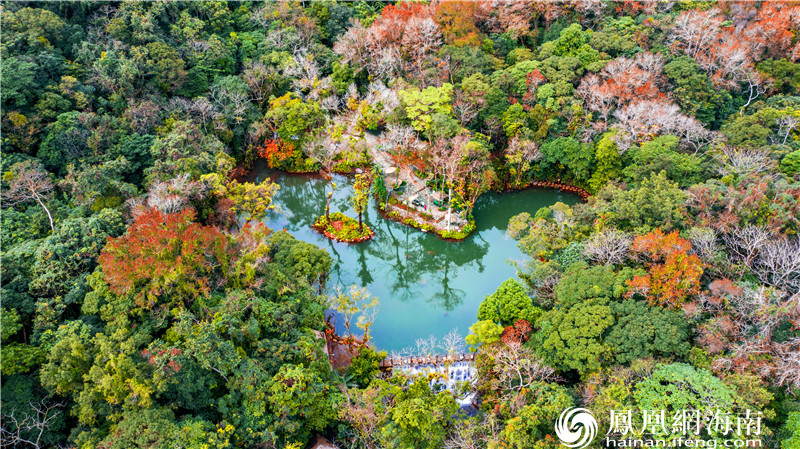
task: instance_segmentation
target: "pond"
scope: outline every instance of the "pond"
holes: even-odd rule
[[[535,213],[538,209],[560,201],[572,205],[580,200],[577,196],[552,190],[532,189],[509,193],[486,193],[479,198],[474,212],[478,229],[462,242],[451,242],[380,217],[374,199],[363,219],[376,232],[373,240],[353,245],[331,241],[311,229],[311,225],[324,211],[327,181],[317,176],[293,175],[258,168],[250,174],[257,181],[270,177],[281,186],[275,200],[280,210],[265,221],[272,230],[285,229],[297,238],[326,249],[332,257],[333,265],[328,280],[328,287],[357,285],[367,288],[370,293],[380,299],[380,309],[371,330],[373,342],[378,348],[392,352],[415,346],[416,339],[433,336],[439,339],[455,328],[464,337],[475,320],[478,308],[485,296],[494,292],[501,282],[515,276],[515,268],[510,262],[524,257],[516,245],[505,233],[509,219],[520,212]],[[349,201],[352,194],[352,178],[335,174],[336,191],[331,201],[331,212],[340,211],[356,218]]]

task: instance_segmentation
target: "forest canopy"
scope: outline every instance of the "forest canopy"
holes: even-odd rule
[[[568,406],[592,409],[606,430],[609,410],[668,410],[709,405],[728,414],[751,409],[765,420],[758,441],[768,448],[800,448],[800,40],[800,5],[779,1],[360,1],[245,1],[3,2],[0,17],[2,176],[2,445],[11,447],[162,448],[303,448],[320,436],[351,448],[556,448],[553,423]],[[290,173],[359,173],[358,228],[371,191],[387,204],[393,188],[377,173],[376,152],[410,169],[474,227],[473,207],[481,194],[549,183],[580,192],[587,201],[571,206],[561,203],[512,217],[507,229],[526,257],[516,263],[517,277],[503,282],[482,301],[467,341],[475,352],[476,376],[458,391],[443,389],[427,379],[381,373],[382,350],[359,342],[346,366],[332,366],[325,318],[333,297],[344,310],[366,311],[374,302],[358,289],[331,297],[329,252],[264,224],[280,186],[271,181],[251,182],[243,175],[256,163]],[[466,392],[479,395],[471,417],[458,411]],[[369,340],[367,318],[358,321]]]

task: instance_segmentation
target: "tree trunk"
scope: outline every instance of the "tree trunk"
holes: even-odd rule
[[[452,187],[450,187],[448,191],[448,201],[447,222],[447,229],[448,233],[450,231],[451,221],[452,197]]]
[[[363,227],[362,216],[362,212],[360,212],[358,214],[359,226],[359,230],[363,235]]]
[[[54,232],[54,224],[52,216],[49,210],[48,209],[41,200],[38,195],[34,194],[34,196],[36,200],[45,211],[48,217],[52,232],[53,230]]]
[[[332,194],[328,194],[326,202],[325,212],[325,216],[326,222],[330,223],[329,210],[330,202]]]
[[[331,190],[327,195],[326,199],[325,216],[326,222],[330,223],[329,212],[330,204],[333,193],[333,188],[331,185]]]

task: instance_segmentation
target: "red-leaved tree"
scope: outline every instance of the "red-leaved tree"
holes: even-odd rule
[[[294,146],[288,142],[284,142],[279,139],[275,140],[269,139],[271,140],[266,140],[262,146],[258,148],[258,153],[259,157],[266,159],[267,163],[270,168],[279,168],[285,161],[293,156],[294,152]]]
[[[633,241],[631,251],[640,256],[648,267],[648,273],[642,276],[636,276],[628,282],[629,291],[628,296],[639,294],[645,296],[650,304],[668,307],[680,307],[691,297],[700,293],[700,279],[702,275],[704,266],[698,256],[687,253],[691,248],[690,242],[680,237],[676,230],[666,236],[659,228],[650,233],[636,237]]]
[[[126,234],[118,238],[109,239],[99,258],[99,262],[111,291],[118,295],[131,295],[136,305],[145,310],[165,306],[170,308],[186,304],[209,293],[222,279],[218,268],[227,260],[227,238],[214,228],[194,223],[195,211],[188,208],[173,214],[166,214],[156,209],[151,209],[137,217]]]

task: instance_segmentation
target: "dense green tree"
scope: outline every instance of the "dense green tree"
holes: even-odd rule
[[[163,42],[151,42],[146,45],[148,56],[146,63],[147,70],[147,75],[153,76],[156,86],[164,92],[170,92],[180,88],[185,81],[186,73],[185,68],[185,62],[176,50]]]
[[[599,192],[594,200],[589,202],[589,206],[604,224],[614,224],[618,229],[645,232],[659,227],[665,230],[669,230],[682,227],[684,223],[686,212],[685,203],[687,195],[678,185],[668,179],[666,173],[663,171],[657,174],[652,174],[647,178],[643,179],[638,187],[623,190],[615,185],[608,185]]]
[[[450,82],[455,84],[461,82],[468,77],[474,76],[477,74],[489,74],[500,66],[500,60],[476,47],[466,46],[455,46],[445,45],[439,51],[439,56],[444,59],[448,58],[451,65],[451,73]]]
[[[631,56],[637,48],[635,29],[620,29],[615,27],[607,26],[602,29],[593,33],[592,34],[589,42],[592,47],[613,57],[622,55],[625,56]]]
[[[626,290],[624,280],[626,276],[616,274],[610,266],[602,265],[588,266],[584,263],[576,263],[569,267],[554,289],[557,302],[561,307],[568,308],[580,303],[587,299],[604,297],[611,298],[621,298]]]
[[[137,190],[134,185],[123,181],[124,174],[129,168],[128,162],[123,156],[113,160],[107,161],[99,165],[87,166],[80,170],[75,170],[73,165],[69,165],[67,169],[67,175],[60,185],[73,196],[76,205],[89,207],[94,210],[99,210],[108,207],[115,207],[136,194]]]
[[[156,136],[148,135],[133,134],[122,139],[118,144],[111,148],[111,157],[124,157],[127,163],[126,170],[126,179],[133,184],[140,185],[144,177],[144,171],[152,165],[153,157],[150,149],[156,140]]]
[[[667,178],[684,188],[696,184],[709,177],[707,165],[699,155],[681,153],[678,149],[678,137],[669,135],[661,136],[637,146],[630,148],[627,153],[630,162],[623,171],[626,178],[634,183],[640,183],[644,179],[665,170]]]
[[[639,410],[664,410],[668,416],[684,410],[718,410],[722,413],[737,414],[738,407],[751,409],[751,415],[762,411],[748,403],[732,388],[706,370],[696,369],[687,364],[677,363],[662,366],[636,385],[634,395]],[[668,426],[666,435],[660,428],[653,429],[655,435],[673,439],[686,434],[678,427]],[[701,430],[704,438],[707,434],[712,439],[722,440],[731,438],[731,434],[724,434],[722,429],[709,428]],[[700,435],[693,426],[685,430],[691,435]],[[746,438],[743,432],[733,438]]]
[[[772,78],[773,88],[780,92],[787,94],[798,93],[798,88],[800,88],[800,64],[783,59],[774,60],[770,59],[758,63],[756,67],[759,71],[766,74]]]
[[[572,138],[568,137],[562,137],[545,144],[541,147],[542,158],[540,164],[542,169],[557,176],[569,177],[579,182],[587,182],[591,176],[595,161],[595,156],[592,146],[587,144],[583,144]]]
[[[574,23],[561,31],[560,36],[553,42],[551,47],[549,42],[545,44],[540,51],[540,57],[546,57],[551,51],[553,56],[566,57],[574,57],[578,58],[582,66],[586,67],[600,59],[600,55],[598,51],[590,46],[591,32],[582,30],[580,24]]]
[[[113,426],[105,440],[101,442],[101,446],[115,449],[148,447],[162,449],[170,448],[179,442],[178,433],[179,427],[174,414],[171,410],[162,408],[150,408],[124,414],[122,420]]]
[[[28,104],[29,99],[34,95],[34,74],[35,64],[21,60],[15,57],[11,57],[4,60],[2,68],[2,78],[4,83],[4,87],[1,96],[3,102],[8,105],[24,106]]]
[[[783,172],[790,176],[794,176],[800,172],[800,149],[786,155],[781,161],[780,167]]]
[[[2,357],[2,371],[4,376],[8,376],[27,373],[45,361],[45,352],[44,348],[20,342],[13,341],[13,337],[22,329],[23,325],[21,322],[19,314],[13,309],[8,309],[3,308],[1,319],[3,347],[0,350],[0,354]]]
[[[672,355],[683,357],[690,349],[688,324],[677,314],[658,307],[651,307],[633,300],[628,300],[623,302],[612,304],[612,309],[616,322],[609,330],[604,342],[610,347],[614,348],[614,357],[617,363],[626,364],[638,359],[656,356],[667,356]]]
[[[150,149],[153,165],[144,171],[147,185],[165,181],[183,174],[187,174],[193,179],[197,179],[202,175],[213,172],[216,166],[214,155],[225,150],[223,144],[214,136],[206,135],[195,123],[188,121],[177,121],[172,124],[170,131],[155,139]]]
[[[91,328],[86,324],[79,321],[71,321],[58,328],[54,336],[54,343],[50,350],[47,364],[42,367],[41,376],[42,383],[53,391],[63,395],[75,393],[83,387],[83,374],[87,372],[92,365],[94,353]]]
[[[334,42],[345,32],[349,25],[349,21],[354,13],[353,9],[345,5],[341,5],[337,3],[334,3],[327,6],[329,16],[324,24],[327,35],[330,42]]]
[[[721,129],[722,133],[726,136],[730,145],[738,147],[759,147],[767,145],[769,142],[768,138],[774,133],[773,128],[777,129],[777,124],[782,114],[778,109],[767,107],[749,115],[739,116],[725,122]]]
[[[507,137],[511,138],[514,137],[526,126],[528,114],[524,110],[521,104],[517,103],[509,107],[503,114],[503,129]]]
[[[614,133],[605,133],[595,146],[595,153],[596,167],[592,176],[588,183],[592,190],[597,191],[606,184],[609,180],[618,179],[621,177],[623,166],[618,147],[614,141]]]
[[[491,320],[480,320],[469,327],[470,333],[466,338],[467,345],[470,345],[470,351],[475,352],[483,345],[489,345],[498,341],[499,341],[504,328],[500,325]]]
[[[388,446],[404,449],[418,448],[431,449],[440,447],[446,436],[449,427],[455,418],[458,411],[458,405],[452,395],[446,391],[437,393],[432,390],[428,382],[416,381],[394,395],[394,406],[390,412],[390,419],[381,432],[381,440]]]
[[[294,142],[303,140],[307,132],[311,131],[323,123],[324,119],[321,109],[318,103],[313,101],[304,101],[293,94],[287,94],[270,102],[270,109],[264,118],[281,139],[287,142]]]
[[[592,298],[567,308],[553,310],[542,314],[537,323],[541,330],[533,339],[536,349],[548,364],[564,370],[577,370],[582,376],[599,370],[612,354],[612,349],[603,342],[602,337],[608,328],[615,323],[608,298]]]
[[[288,365],[283,365],[268,385],[267,403],[274,416],[275,421],[274,430],[282,441],[307,441],[312,431],[321,432],[329,422],[335,419],[337,406],[342,399],[341,394],[331,385],[325,383],[317,371],[298,365]]]
[[[422,133],[427,134],[431,132],[434,114],[450,115],[452,111],[451,103],[453,87],[450,83],[445,83],[440,87],[427,87],[423,91],[415,88],[399,91],[398,95],[403,102],[406,114],[411,121],[412,126],[418,131]]]
[[[358,350],[358,355],[352,359],[347,371],[348,375],[352,376],[353,381],[357,383],[360,387],[364,388],[368,386],[372,380],[376,378],[380,371],[380,362],[386,358],[388,352],[382,351],[377,351],[369,347],[363,347]]]
[[[490,320],[503,326],[507,326],[511,325],[521,318],[529,322],[534,322],[542,311],[533,305],[531,299],[527,294],[522,286],[514,279],[508,279],[502,283],[495,292],[485,298],[480,305],[477,317],[480,320]]]
[[[795,449],[800,448],[800,412],[793,412],[790,413],[782,430],[787,437],[781,442],[781,449]]]
[[[311,284],[323,282],[331,267],[331,259],[327,252],[309,243],[299,240],[285,232],[276,232],[270,236],[268,240],[270,257],[288,270],[293,276],[304,279]]]
[[[664,73],[675,85],[673,94],[682,111],[688,115],[694,116],[701,122],[709,126],[718,127],[718,122],[735,111],[731,94],[725,90],[716,89],[707,74],[703,73],[698,64],[690,56],[681,56],[664,65]]]
[[[15,10],[4,11],[2,19],[4,27],[2,42],[6,49],[14,51],[19,54],[32,53],[43,50],[52,50],[56,47],[63,48],[70,42],[67,38],[70,32],[74,32],[73,27],[69,25],[56,14],[48,9],[40,8],[23,7]]]
[[[37,156],[47,168],[64,172],[69,163],[78,162],[80,159],[92,155],[88,143],[91,132],[85,119],[77,110],[58,115],[57,121],[48,126],[45,130],[45,134]]]

